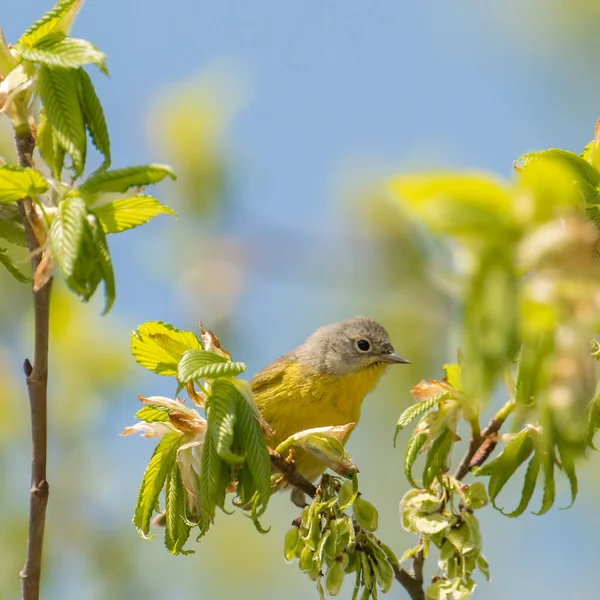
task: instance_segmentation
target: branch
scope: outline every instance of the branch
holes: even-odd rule
[[[271,463],[284,477],[288,483],[297,488],[313,499],[316,494],[318,489],[314,485],[299,473],[297,471],[294,463],[289,463],[278,453],[270,448],[269,449]]]
[[[482,465],[487,459],[496,446],[495,436],[516,406],[515,400],[509,400],[490,421],[486,427],[482,430],[480,435],[477,435],[476,428],[472,428],[472,434],[469,447],[454,475],[457,480],[462,480],[474,467]]]
[[[48,367],[49,315],[51,288],[51,279],[40,289],[34,292],[34,360],[33,367],[27,358],[24,363],[24,368],[29,398],[31,418],[32,446],[32,459],[29,528],[26,563],[21,573],[22,587],[22,596],[24,600],[37,600],[39,596],[44,528],[49,491],[46,475],[47,451],[47,389]],[[37,216],[31,198],[26,198],[18,202],[27,236],[33,275],[42,259],[39,243],[30,220]],[[18,130],[14,138],[20,166],[29,167],[33,165],[32,157],[36,142],[28,127],[27,130]]]
[[[392,565],[395,575],[396,580],[401,584],[408,593],[412,600],[425,600],[425,594],[423,588],[423,584],[422,573],[420,580],[403,569],[396,566]],[[415,564],[417,561],[417,557],[415,557]],[[422,565],[423,559],[421,559],[421,567]],[[416,563],[415,565],[415,572],[416,570]],[[421,553],[420,552],[422,558],[422,551]]]

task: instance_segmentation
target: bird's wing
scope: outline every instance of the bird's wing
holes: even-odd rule
[[[278,385],[282,382],[286,368],[290,363],[295,361],[296,359],[293,353],[289,353],[284,355],[272,363],[268,365],[251,380],[252,391],[256,394]]]

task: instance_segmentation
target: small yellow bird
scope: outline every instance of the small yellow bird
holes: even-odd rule
[[[308,429],[326,426],[344,425],[359,420],[363,399],[376,385],[388,366],[392,364],[411,364],[408,360],[396,354],[385,328],[370,318],[357,317],[325,326],[311,335],[302,345],[268,365],[252,379],[251,384],[255,399],[264,419],[275,432],[268,441],[273,448],[293,434]],[[295,452],[296,468],[309,481],[315,481],[325,470],[323,463],[301,450]]]

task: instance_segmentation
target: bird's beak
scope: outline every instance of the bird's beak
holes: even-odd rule
[[[410,361],[394,352],[388,352],[390,353],[385,353],[380,356],[380,360],[387,363],[396,364],[411,364]]]

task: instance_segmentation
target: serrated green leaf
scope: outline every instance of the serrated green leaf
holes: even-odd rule
[[[1,238],[15,245],[23,247],[27,247],[27,238],[23,224],[17,222],[4,220],[0,218],[0,238]]]
[[[447,471],[447,460],[452,445],[454,433],[447,426],[433,442],[427,456],[426,462],[423,473],[423,488],[429,487],[434,480]]]
[[[74,174],[78,178],[82,173],[85,165],[87,144],[84,119],[79,101],[78,78],[78,70],[63,68],[50,68],[46,66],[41,66],[38,71],[38,90],[44,106],[46,116],[52,127],[54,136],[60,145],[72,157]]]
[[[17,51],[23,59],[53,68],[58,67],[74,69],[90,64],[96,64],[105,74],[109,74],[106,68],[106,55],[97,48],[90,42],[86,40],[68,37],[63,32],[51,32],[31,45],[18,46]]]
[[[206,407],[208,423],[208,428],[212,428],[216,444],[216,449],[217,453],[221,459],[230,463],[242,463],[245,457],[234,454],[232,450],[232,446],[234,442],[234,428],[236,420],[236,397],[238,393],[236,388],[227,382],[227,385],[223,385],[224,381],[216,380],[212,386],[210,395],[207,399]]]
[[[31,279],[24,274],[15,266],[10,257],[6,249],[0,248],[0,262],[9,272],[16,280],[22,283],[28,283]]]
[[[31,46],[48,34],[54,31],[58,31],[67,34],[75,18],[83,3],[83,0],[61,0],[48,12],[30,26],[20,38],[18,42],[18,46]]]
[[[415,481],[412,474],[412,467],[422,449],[427,441],[428,436],[427,432],[423,432],[415,430],[410,439],[407,445],[404,464],[404,472],[410,484],[415,488],[421,488]]]
[[[177,377],[183,383],[199,379],[216,379],[220,377],[233,377],[238,375],[244,371],[245,367],[244,363],[228,361],[225,357],[209,351],[201,350],[190,350],[183,355],[178,367],[178,372]]]
[[[528,465],[524,480],[523,488],[521,494],[521,499],[516,509],[509,513],[502,512],[505,516],[513,518],[520,516],[526,509],[530,502],[534,492],[541,465],[541,461],[538,453],[535,453]]]
[[[477,472],[477,476],[486,475],[490,476],[488,484],[488,491],[491,501],[495,508],[498,508],[495,503],[496,498],[506,483],[516,471],[529,457],[533,451],[533,443],[529,429],[525,428],[509,441],[505,448],[499,456]]]
[[[163,407],[147,405],[142,408],[135,414],[135,418],[139,419],[147,423],[160,422],[169,422],[169,410]]]
[[[226,380],[216,380],[213,384],[213,390],[215,385],[235,387],[236,394],[237,419],[235,425],[235,437],[239,440],[246,459],[246,465],[252,475],[254,487],[257,492],[262,510],[266,509],[271,494],[271,463],[268,449],[262,431],[261,425],[253,409],[246,398],[237,388],[234,382]]]
[[[99,170],[107,169],[111,163],[111,150],[109,134],[102,105],[98,97],[91,79],[84,69],[80,68],[77,73],[80,95],[80,104],[86,127],[90,135],[92,142],[97,149],[105,158]]]
[[[172,554],[177,555],[181,553],[188,554],[193,551],[184,551],[183,549],[190,533],[190,528],[185,519],[186,507],[185,489],[182,482],[180,470],[176,462],[167,478],[166,486],[165,531],[165,545]]]
[[[151,519],[158,497],[164,486],[167,475],[172,469],[176,460],[177,450],[182,441],[182,435],[178,433],[171,433],[164,436],[159,442],[145,472],[140,489],[133,522],[141,534],[146,537],[149,532]]]
[[[155,217],[161,214],[169,214],[177,217],[175,212],[170,207],[161,204],[155,197],[143,195],[112,201],[101,205],[94,209],[95,214],[98,216],[106,233],[119,233],[136,227],[146,223]]]
[[[208,427],[206,433],[203,448],[201,467],[200,486],[200,506],[201,504],[200,526],[202,531],[207,531],[214,519],[218,496],[218,490],[220,478],[222,461],[218,455],[216,448],[216,437],[214,428]]]
[[[569,481],[571,493],[571,501],[569,505],[562,509],[567,509],[574,505],[578,491],[578,482],[573,458],[570,451],[561,444],[557,444],[562,469]]]
[[[158,374],[171,377],[177,375],[177,367],[184,353],[189,350],[202,348],[201,342],[193,332],[179,330],[169,324],[158,321],[159,322],[147,322],[139,326],[137,330],[132,333],[131,348],[133,356],[138,363],[149,370]]]
[[[83,246],[87,223],[87,210],[85,204],[81,198],[69,197],[60,202],[50,226],[50,236],[54,258],[59,266],[64,277],[67,282],[73,280],[81,251]]]
[[[397,435],[413,420],[417,417],[430,410],[437,405],[444,399],[448,397],[449,393],[450,392],[446,391],[423,401],[418,403],[407,408],[401,415],[397,423],[394,441],[394,445],[395,447]]]
[[[45,193],[48,189],[48,184],[42,174],[35,169],[6,164],[0,164],[0,202],[15,202],[24,198],[33,196]]]
[[[154,164],[148,165],[136,166],[119,169],[97,172],[93,174],[83,183],[79,186],[78,190],[85,195],[92,195],[100,193],[125,193],[131,188],[138,187],[142,187],[160,182],[168,176],[173,180],[176,178],[171,168],[166,165]]]
[[[116,295],[116,289],[114,271],[105,233],[99,221],[89,225],[91,229],[93,242],[97,251],[97,267],[101,277],[105,284],[105,306],[103,314],[107,314],[110,310],[114,302]]]
[[[41,107],[39,121],[36,137],[36,145],[44,161],[51,168],[53,176],[57,179],[60,179],[61,174],[64,161],[64,154],[54,137],[53,129],[47,118],[43,107]]]
[[[544,475],[544,484],[542,501],[542,505],[539,511],[533,513],[537,515],[543,515],[553,506],[555,498],[555,484],[554,469],[555,463],[554,450],[542,454],[541,459]]]

